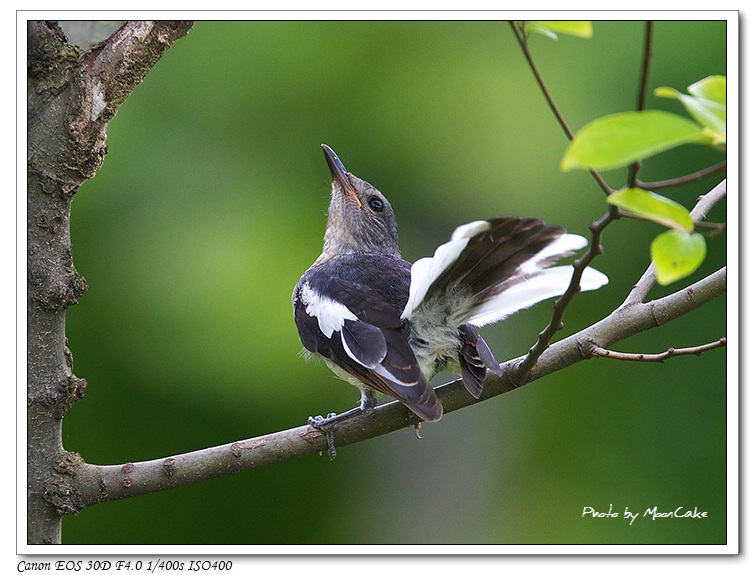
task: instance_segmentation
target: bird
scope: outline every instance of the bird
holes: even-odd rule
[[[360,406],[339,415],[310,417],[309,423],[320,429],[330,429],[334,423],[355,413],[369,411],[377,405],[376,391],[398,400],[422,421],[436,422],[443,416],[443,407],[430,381],[440,370],[451,369],[460,372],[464,386],[473,397],[480,398],[488,371],[501,377],[502,369],[478,329],[543,300],[563,294],[570,282],[574,266],[553,264],[587,245],[587,239],[535,218],[493,217],[457,226],[449,241],[437,247],[433,255],[409,264],[400,254],[397,218],[389,201],[376,187],[348,172],[335,152],[326,144],[321,145],[332,177],[331,194],[322,253],[296,283],[292,298],[295,323],[306,354],[321,357],[336,375],[357,387],[361,393]],[[580,285],[582,291],[598,289],[609,281],[606,275],[589,266],[583,272]]]

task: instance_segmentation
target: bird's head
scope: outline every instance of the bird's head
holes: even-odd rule
[[[399,256],[398,235],[396,218],[389,202],[381,192],[368,183],[347,172],[339,158],[331,148],[323,144],[324,153],[333,178],[331,200],[322,258],[327,259],[345,254],[364,252]]]

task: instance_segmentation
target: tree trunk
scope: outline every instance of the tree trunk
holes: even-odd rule
[[[107,125],[120,105],[173,42],[187,33],[192,22],[128,22],[105,41],[85,52],[68,43],[57,23],[32,21],[27,23],[27,134],[27,402],[27,540],[29,544],[61,542],[61,515],[81,507],[72,501],[75,491],[71,486],[73,463],[79,457],[64,450],[61,433],[63,417],[73,402],[82,397],[87,381],[74,376],[71,355],[66,345],[65,330],[65,312],[88,287],[73,265],[70,235],[70,213],[73,196],[84,181],[94,176],[101,165],[107,149],[105,145]]]

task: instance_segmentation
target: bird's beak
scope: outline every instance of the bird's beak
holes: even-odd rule
[[[326,158],[326,160],[334,180],[338,182],[345,196],[350,196],[356,203],[361,209],[362,205],[355,190],[348,177],[348,174],[343,164],[334,151],[327,144],[321,144]]]

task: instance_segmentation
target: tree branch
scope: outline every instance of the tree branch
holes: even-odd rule
[[[652,182],[645,182],[637,179],[637,186],[647,190],[654,190],[678,186],[698,181],[706,177],[715,173],[726,169],[727,162],[724,159],[723,161],[687,175],[660,181]]]
[[[60,466],[66,470],[74,487],[65,512],[75,512],[95,504],[183,486],[212,478],[324,451],[328,448],[325,435],[308,424],[276,433],[160,459],[119,465],[97,465],[86,463],[76,454],[68,453]],[[543,353],[528,377],[527,384],[592,356],[590,350],[597,346],[606,347],[636,334],[659,326],[688,313],[724,293],[726,288],[726,269],[724,268],[692,285],[659,300],[620,308],[598,323],[551,346]],[[368,412],[351,417],[336,425],[334,431],[336,445],[343,446],[367,440],[415,424],[416,418],[399,402],[393,401]],[[447,414],[518,388],[513,375],[523,358],[516,358],[502,364],[505,376],[489,378],[479,401],[469,394],[460,379],[435,388]]]
[[[657,362],[662,363],[670,358],[686,355],[694,355],[699,356],[703,353],[710,350],[726,346],[726,338],[723,337],[716,341],[692,347],[684,348],[670,348],[664,352],[655,354],[618,352],[597,346],[592,347],[591,352],[593,356],[627,361],[648,362]]]

